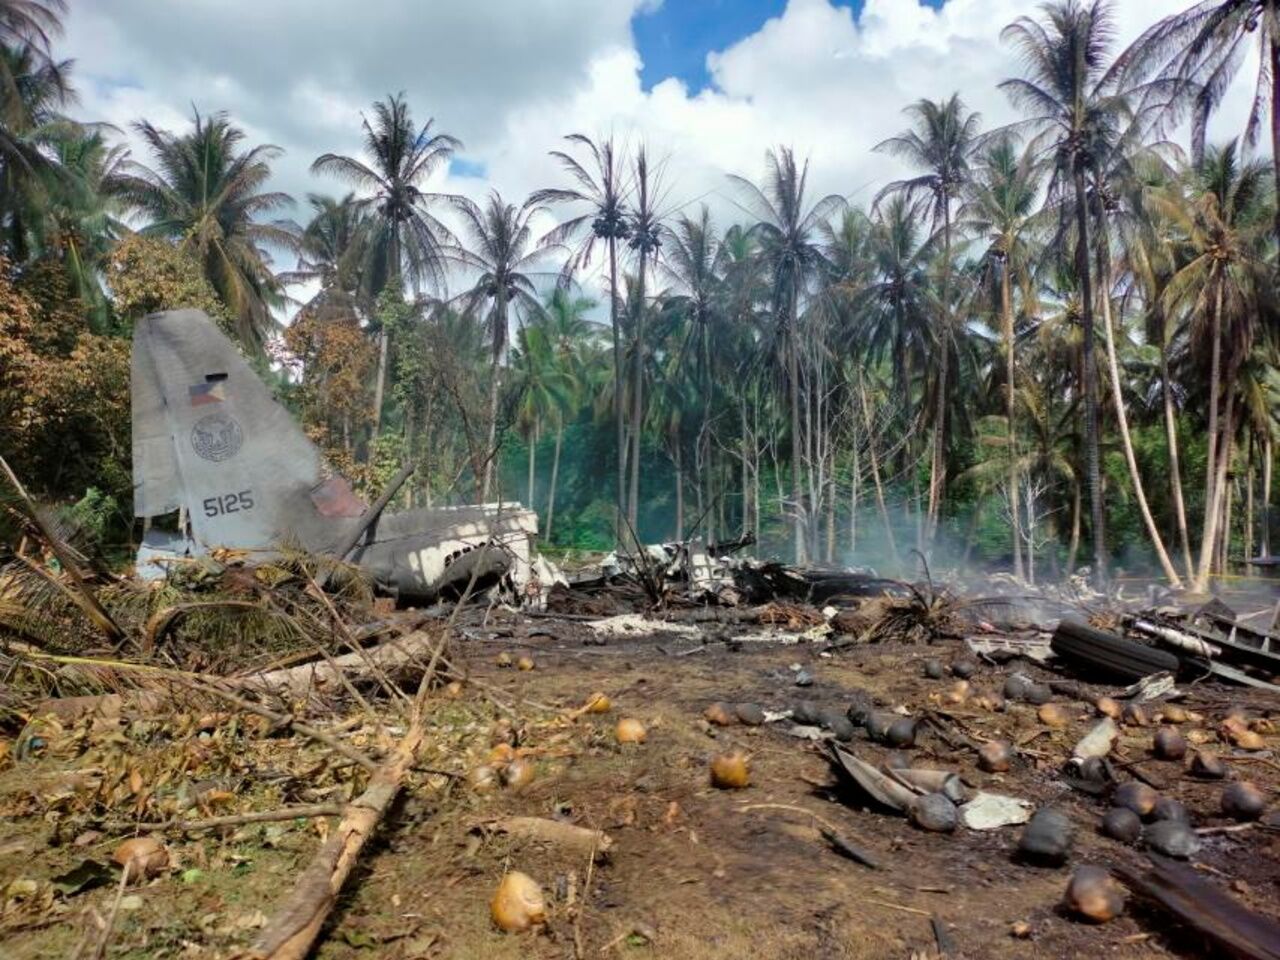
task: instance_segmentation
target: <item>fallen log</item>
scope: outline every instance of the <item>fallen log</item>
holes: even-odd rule
[[[1280,923],[1247,908],[1196,873],[1192,868],[1154,857],[1151,870],[1141,873],[1126,867],[1114,867],[1113,872],[1135,893],[1165,909],[1181,922],[1194,928],[1231,956],[1243,960],[1280,960]]]
[[[432,656],[420,681],[406,732],[388,759],[371,777],[365,791],[348,805],[341,821],[302,874],[282,907],[275,912],[247,955],[264,960],[304,960],[334,905],[364,846],[399,793],[404,776],[411,766],[425,733],[425,696],[443,654],[448,638],[447,632],[437,640]]]
[[[394,672],[419,664],[432,648],[432,635],[423,631],[416,631],[401,638],[390,639],[377,646],[340,656],[292,667],[217,679],[218,687],[277,697],[290,702],[306,701],[342,686],[352,678],[379,672]],[[29,715],[33,718],[52,715],[64,723],[75,722],[87,716],[115,719],[127,708],[150,713],[157,711],[171,696],[157,689],[136,689],[122,694],[105,694],[43,699],[34,705]],[[102,666],[118,671],[135,670],[161,678],[177,676],[177,672],[160,670],[145,664],[107,663]],[[28,649],[23,654],[43,659],[92,666],[94,661],[75,658],[61,658]]]
[[[426,632],[416,631],[401,638],[393,638],[371,648],[294,667],[243,675],[226,681],[244,689],[281,697],[289,701],[308,700],[342,685],[342,677],[361,676],[378,672],[391,673],[406,667],[420,664],[422,660],[434,647],[433,637]]]

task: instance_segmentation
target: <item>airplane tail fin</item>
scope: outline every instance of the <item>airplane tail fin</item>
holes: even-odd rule
[[[196,543],[203,548],[230,544],[238,547],[269,549],[286,540],[313,551],[331,550],[366,507],[340,475],[327,476],[319,451],[240,354],[238,349],[201,310],[185,309],[152,314],[139,321],[134,332],[132,369],[134,502],[136,517],[153,517],[187,507]]]

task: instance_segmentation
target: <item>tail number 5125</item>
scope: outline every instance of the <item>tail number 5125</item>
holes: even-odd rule
[[[242,491],[205,498],[202,503],[205,516],[211,518],[251,510],[254,506],[252,491],[247,489]]]

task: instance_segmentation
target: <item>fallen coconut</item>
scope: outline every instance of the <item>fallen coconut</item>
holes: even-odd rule
[[[503,877],[490,904],[491,916],[497,926],[505,932],[521,932],[543,923],[547,920],[544,895],[538,883],[526,874],[518,871],[512,871]]]
[[[597,714],[601,714],[609,712],[612,706],[610,699],[607,695],[602,692],[596,692],[589,696],[583,709],[585,713]]]
[[[889,727],[885,735],[886,742],[891,746],[897,748],[909,748],[915,746],[917,723],[914,718],[904,717],[894,721]]]
[[[815,725],[819,723],[820,717],[820,709],[817,704],[810,701],[798,701],[792,708],[791,712],[793,721],[798,724],[805,725]]]
[[[1191,775],[1204,779],[1221,779],[1225,778],[1227,771],[1225,764],[1217,755],[1207,751],[1198,751],[1193,754],[1190,766]]]
[[[1160,709],[1160,720],[1165,723],[1180,724],[1188,721],[1189,715],[1185,709],[1175,704],[1168,703],[1163,705]]]
[[[1046,704],[1051,700],[1053,695],[1051,689],[1046,685],[1036,683],[1032,683],[1026,689],[1024,693],[1024,700],[1029,703],[1037,706]]]
[[[739,751],[731,754],[719,755],[713,758],[710,764],[710,778],[712,785],[720,789],[742,789],[747,787],[750,781],[747,757]]]
[[[464,693],[464,686],[461,681],[455,680],[449,683],[443,688],[444,694],[447,699],[456,700],[461,698]]]
[[[884,741],[890,728],[899,718],[896,714],[880,711],[874,711],[867,714],[865,722],[865,728],[870,738],[875,741]]]
[[[952,675],[960,679],[966,680],[972,677],[978,671],[978,666],[974,661],[966,659],[962,659],[953,663],[951,667]]]
[[[1141,818],[1146,819],[1152,815],[1159,796],[1155,790],[1147,785],[1138,781],[1128,781],[1117,786],[1112,798],[1113,805],[1129,809]]]
[[[1146,709],[1139,704],[1133,703],[1129,703],[1123,708],[1122,715],[1122,720],[1126,725],[1135,726],[1147,726],[1150,720]]]
[[[1200,839],[1187,823],[1175,820],[1161,820],[1146,827],[1143,833],[1143,841],[1146,847],[1160,854],[1177,859],[1188,859],[1200,849]]]
[[[1123,708],[1118,701],[1110,697],[1103,696],[1097,699],[1094,704],[1095,708],[1100,715],[1116,720],[1121,718],[1123,712]]]
[[[510,668],[513,664],[513,659],[510,653],[506,652],[499,653],[495,659],[495,665],[501,668]]]
[[[1066,727],[1070,721],[1070,715],[1066,708],[1059,704],[1047,703],[1039,707],[1038,716],[1041,722],[1048,727],[1060,729]]]
[[[1123,807],[1113,807],[1104,815],[1101,828],[1104,835],[1123,843],[1130,844],[1136,843],[1142,833],[1142,826],[1140,818],[1130,809]]]
[[[765,712],[758,704],[750,703],[740,703],[734,706],[734,712],[740,722],[749,726],[759,726],[765,723]]]
[[[1185,805],[1176,799],[1160,795],[1153,810],[1153,820],[1162,821],[1166,820],[1190,823],[1190,815]]]
[[[703,713],[703,717],[710,723],[717,726],[728,726],[736,724],[738,720],[736,713],[727,703],[715,702],[708,706]]]
[[[956,705],[964,703],[969,697],[971,693],[971,686],[968,681],[963,679],[955,682],[951,688],[943,696],[944,701],[950,704]]]
[[[1108,763],[1104,758],[1090,757],[1079,761],[1078,768],[1079,779],[1089,783],[1106,783],[1111,781],[1111,775]]]
[[[922,829],[933,832],[954,832],[958,823],[958,814],[954,803],[946,796],[940,793],[929,793],[917,798],[910,808],[909,815],[912,822]]]
[[[1047,864],[1060,864],[1066,860],[1074,840],[1074,827],[1069,818],[1060,810],[1053,808],[1042,808],[1033,815],[1026,825],[1019,840],[1018,850],[1025,857],[1032,861]]]
[[[503,772],[503,779],[506,785],[510,788],[518,790],[532,782],[535,776],[535,768],[531,762],[523,758],[516,758],[507,765]]]
[[[1250,821],[1258,819],[1266,809],[1266,798],[1256,784],[1245,780],[1230,784],[1223,790],[1220,801],[1222,810],[1225,815],[1239,821]]]
[[[1153,753],[1157,758],[1167,761],[1178,761],[1183,759],[1187,751],[1187,743],[1185,737],[1175,729],[1165,727],[1156,731],[1153,741]]]
[[[532,657],[524,655],[517,659],[516,664],[517,669],[525,672],[534,670],[536,665]]]
[[[615,732],[618,742],[624,744],[643,743],[648,735],[646,729],[640,721],[634,718],[624,718],[618,721]]]
[[[1011,745],[1002,741],[989,741],[980,747],[978,753],[978,764],[980,769],[989,773],[1001,773],[1006,772],[1010,769],[1013,752]]]
[[[945,673],[945,669],[942,663],[936,659],[928,659],[923,666],[923,676],[929,679],[941,679]]]
[[[114,861],[126,870],[129,882],[140,883],[157,875],[169,865],[169,854],[164,844],[154,837],[146,836],[133,838],[125,841],[116,848],[113,855]]]
[[[1253,730],[1242,730],[1240,731],[1231,731],[1229,735],[1231,742],[1239,749],[1250,751],[1256,751],[1264,749],[1266,745],[1262,736]]]
[[[855,727],[843,713],[837,709],[823,710],[820,719],[821,725],[832,733],[836,740],[843,742],[853,741],[855,734]]]
[[[1028,688],[1034,685],[1030,679],[1021,674],[1012,674],[1004,681],[1003,690],[1005,698],[1009,700],[1020,701],[1024,699]]]
[[[1080,865],[1073,873],[1065,895],[1065,905],[1075,915],[1090,922],[1099,924],[1108,922],[1123,912],[1125,901],[1124,891],[1105,868],[1091,865]]]

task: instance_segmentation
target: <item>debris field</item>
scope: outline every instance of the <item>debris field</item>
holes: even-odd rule
[[[376,630],[361,629],[354,604],[335,614],[332,647],[219,664],[218,673],[159,655],[54,655],[13,641],[6,646],[8,684],[41,670],[55,687],[0,733],[0,935],[5,958],[66,957],[902,957],[1280,957],[1280,702],[1269,682],[1270,619],[1223,605],[1182,607],[1040,591],[1034,598],[990,582],[987,594],[740,561],[731,590],[692,584],[697,550],[673,566],[609,563],[523,609],[490,594],[382,617]],[[1215,646],[1195,651],[1155,639],[1135,621]],[[1244,681],[1206,669],[1219,660]]]

